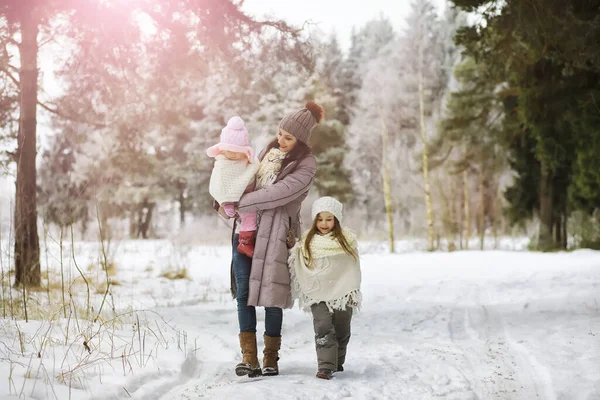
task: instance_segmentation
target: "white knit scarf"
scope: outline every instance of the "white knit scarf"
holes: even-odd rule
[[[334,238],[332,233],[325,235],[314,235],[310,244],[312,263],[308,265],[308,258],[304,251],[304,245],[306,238],[306,233],[292,250],[288,260],[292,283],[292,293],[294,297],[299,299],[299,306],[308,311],[311,305],[325,302],[329,310],[345,310],[348,306],[359,310],[362,299],[360,289],[361,279],[360,262],[344,251],[338,240]],[[356,250],[357,246],[356,236],[351,231],[344,229],[343,233],[350,247]]]
[[[338,240],[334,236],[333,231],[325,235],[316,234],[312,237],[310,245],[311,255],[313,260],[324,257],[340,254],[345,254],[345,251]],[[355,249],[357,246],[356,235],[351,231],[343,228],[342,232],[350,247]],[[306,232],[300,240],[303,252],[305,248]]]

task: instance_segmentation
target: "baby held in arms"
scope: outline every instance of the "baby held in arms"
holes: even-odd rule
[[[207,149],[207,155],[215,159],[209,185],[209,193],[223,208],[224,212],[230,217],[234,217],[236,213],[236,206],[241,196],[245,193],[253,190],[255,177],[259,164],[248,141],[248,132],[242,119],[238,115],[229,119],[226,127],[222,129],[219,143]],[[253,256],[257,225],[257,216],[255,212],[239,214],[241,220],[238,251],[249,257]]]

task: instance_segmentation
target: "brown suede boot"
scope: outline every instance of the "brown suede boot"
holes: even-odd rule
[[[264,342],[265,346],[263,354],[264,353],[262,374],[267,376],[271,376],[278,375],[279,372],[278,367],[278,359],[279,361],[278,353],[281,343],[281,337],[272,337],[265,334],[264,337]]]
[[[237,249],[237,251],[245,255],[250,258],[254,257],[253,256],[254,248],[256,237],[256,231],[241,231],[239,235],[239,243]]]
[[[250,377],[255,377],[260,376],[262,371],[257,357],[257,351],[256,332],[240,332],[239,337],[240,345],[243,356],[243,359],[241,363],[237,364],[235,369],[236,375],[241,376],[247,375]]]

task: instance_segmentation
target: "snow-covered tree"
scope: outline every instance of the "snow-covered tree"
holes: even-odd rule
[[[383,16],[367,22],[359,31],[352,30],[351,43],[348,55],[345,59],[341,66],[340,73],[340,84],[342,100],[342,106],[340,112],[340,120],[343,124],[348,125],[354,113],[354,109],[357,104],[359,93],[368,70],[368,63],[372,60],[376,58],[380,50],[397,37],[390,19]]]
[[[51,142],[51,146],[42,153],[42,158],[39,170],[39,182],[38,186],[39,206],[45,222],[52,223],[64,228],[72,225],[82,220],[84,231],[87,224],[89,193],[86,189],[86,181],[76,178],[76,172],[74,167],[82,135],[79,129],[85,129],[85,126],[70,124],[63,127],[57,126],[56,129],[65,129],[56,135]]]
[[[406,58],[405,69],[403,79],[408,81],[406,95],[414,106],[414,114],[408,116],[407,123],[416,122],[415,130],[420,138],[421,167],[423,175],[424,196],[428,229],[429,247],[433,249],[435,237],[429,157],[429,141],[434,132],[436,121],[440,117],[442,100],[448,84],[449,72],[444,67],[445,62],[443,26],[438,19],[435,8],[430,1],[414,1],[411,6],[411,12],[407,20],[407,28],[402,37],[402,49]]]

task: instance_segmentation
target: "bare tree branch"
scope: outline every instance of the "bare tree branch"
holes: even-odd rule
[[[72,116],[65,113],[61,111],[56,107],[52,108],[52,107],[38,100],[37,104],[41,107],[49,112],[54,114],[60,117],[70,121],[81,123],[93,126],[97,128],[104,128],[108,126],[103,123],[93,122],[77,117]]]
[[[18,89],[20,89],[20,82],[5,68],[0,66],[0,72],[2,72],[15,84]]]

